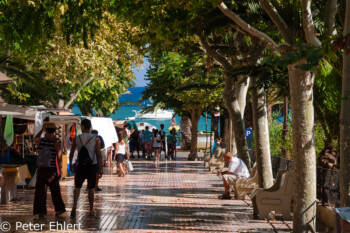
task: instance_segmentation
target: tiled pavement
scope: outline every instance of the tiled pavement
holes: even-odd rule
[[[82,224],[82,230],[76,230],[83,232],[189,232],[290,232],[292,225],[290,221],[275,220],[251,220],[252,211],[250,199],[242,200],[218,200],[217,198],[223,191],[221,182],[216,175],[210,174],[204,167],[202,162],[192,162],[186,161],[186,153],[179,153],[177,161],[167,162],[162,160],[158,167],[152,162],[133,160],[135,171],[122,178],[112,174],[110,170],[105,172],[99,186],[104,190],[96,194],[96,208],[99,213],[97,217],[89,217],[87,193],[83,187],[80,199],[76,220],[67,217],[54,218],[53,207],[48,194],[48,217],[44,220],[34,220],[32,214],[32,207],[34,190],[19,190],[19,200],[8,205],[0,205],[0,230],[5,220],[12,225],[11,232],[24,232],[23,227],[15,228],[16,222],[31,224],[40,223],[46,231],[53,231],[60,229],[56,223],[63,224]],[[70,177],[61,182],[62,192],[68,211],[72,205],[73,179]]]

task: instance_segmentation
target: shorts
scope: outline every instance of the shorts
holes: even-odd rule
[[[135,150],[138,151],[140,150],[140,146],[139,141],[135,140],[131,140],[130,143],[130,152],[134,152]]]
[[[168,150],[173,149],[174,149],[174,143],[168,143],[167,142]]]
[[[237,179],[241,178],[245,178],[244,177],[235,175],[233,174],[225,174],[224,173],[223,178],[229,183],[227,184],[234,185],[237,180]]]
[[[153,147],[153,149],[160,149],[162,147]]]
[[[149,142],[145,142],[145,149],[148,150],[152,150],[152,141],[147,141]]]
[[[86,178],[88,183],[87,187],[88,189],[92,189],[95,188],[96,182],[96,176],[98,169],[96,168],[98,168],[97,164],[92,164],[88,165],[78,165],[75,175],[75,188],[81,188]]]
[[[125,156],[125,154],[118,153],[116,156],[116,161],[119,163],[123,163]]]

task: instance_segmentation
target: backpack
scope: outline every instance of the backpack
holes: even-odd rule
[[[92,136],[87,142],[85,145],[83,143],[82,145],[81,137],[79,137],[80,142],[82,146],[78,153],[78,164],[81,165],[89,165],[93,163],[93,161],[90,156],[89,153],[88,149],[84,146],[86,145],[89,143],[92,138],[95,138],[95,136]]]
[[[52,154],[49,147],[47,146],[44,147],[44,148],[40,150],[38,155],[37,162],[37,167],[50,167],[51,163],[51,158]]]

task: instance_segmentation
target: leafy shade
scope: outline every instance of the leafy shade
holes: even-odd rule
[[[147,75],[148,85],[142,94],[144,99],[152,98],[155,104],[163,103],[164,108],[171,108],[179,115],[188,115],[188,111],[191,109],[203,108],[206,106],[217,106],[222,104],[223,78],[221,69],[217,68],[212,75],[208,75],[205,64],[201,58],[197,57],[190,58],[189,56],[183,55],[176,52],[164,52],[163,56],[159,62],[153,64],[152,68],[148,70]]]
[[[42,80],[35,80],[42,82],[45,87],[32,85],[31,81],[17,79],[18,83],[13,86],[7,101],[19,101],[25,104],[31,102],[35,99],[36,104],[43,104],[52,106],[56,106],[59,100],[64,101],[64,107],[68,108],[76,102],[80,105],[85,104],[84,109],[95,109],[96,112],[101,112],[105,114],[112,112],[117,108],[116,103],[119,94],[124,93],[126,89],[134,85],[132,67],[134,65],[138,66],[143,62],[142,56],[130,42],[129,38],[138,35],[138,28],[131,27],[127,22],[123,22],[111,15],[105,12],[98,31],[95,32],[94,40],[89,41],[87,49],[82,42],[72,45],[67,45],[66,41],[59,33],[55,34],[53,39],[48,43],[48,47],[45,51],[41,51],[35,56],[16,53],[17,58],[26,64],[26,69],[34,73],[39,73]],[[35,94],[47,89],[51,91],[44,96],[40,96],[39,100],[35,96]],[[15,86],[20,82],[21,88]]]

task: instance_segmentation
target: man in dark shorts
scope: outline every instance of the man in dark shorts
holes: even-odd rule
[[[94,201],[94,193],[96,182],[96,173],[98,173],[100,179],[102,176],[102,168],[101,143],[99,138],[94,135],[90,133],[91,127],[91,121],[85,118],[81,123],[82,134],[79,135],[74,139],[70,153],[69,159],[70,161],[70,170],[74,172],[72,161],[74,154],[75,149],[78,148],[78,166],[75,172],[75,181],[74,198],[74,202],[71,213],[71,217],[76,217],[76,210],[78,199],[80,194],[80,190],[86,178],[88,182],[88,195],[90,206],[90,216],[95,216],[94,207],[93,209]],[[89,160],[87,156],[91,157]],[[80,156],[84,154],[85,156]]]

